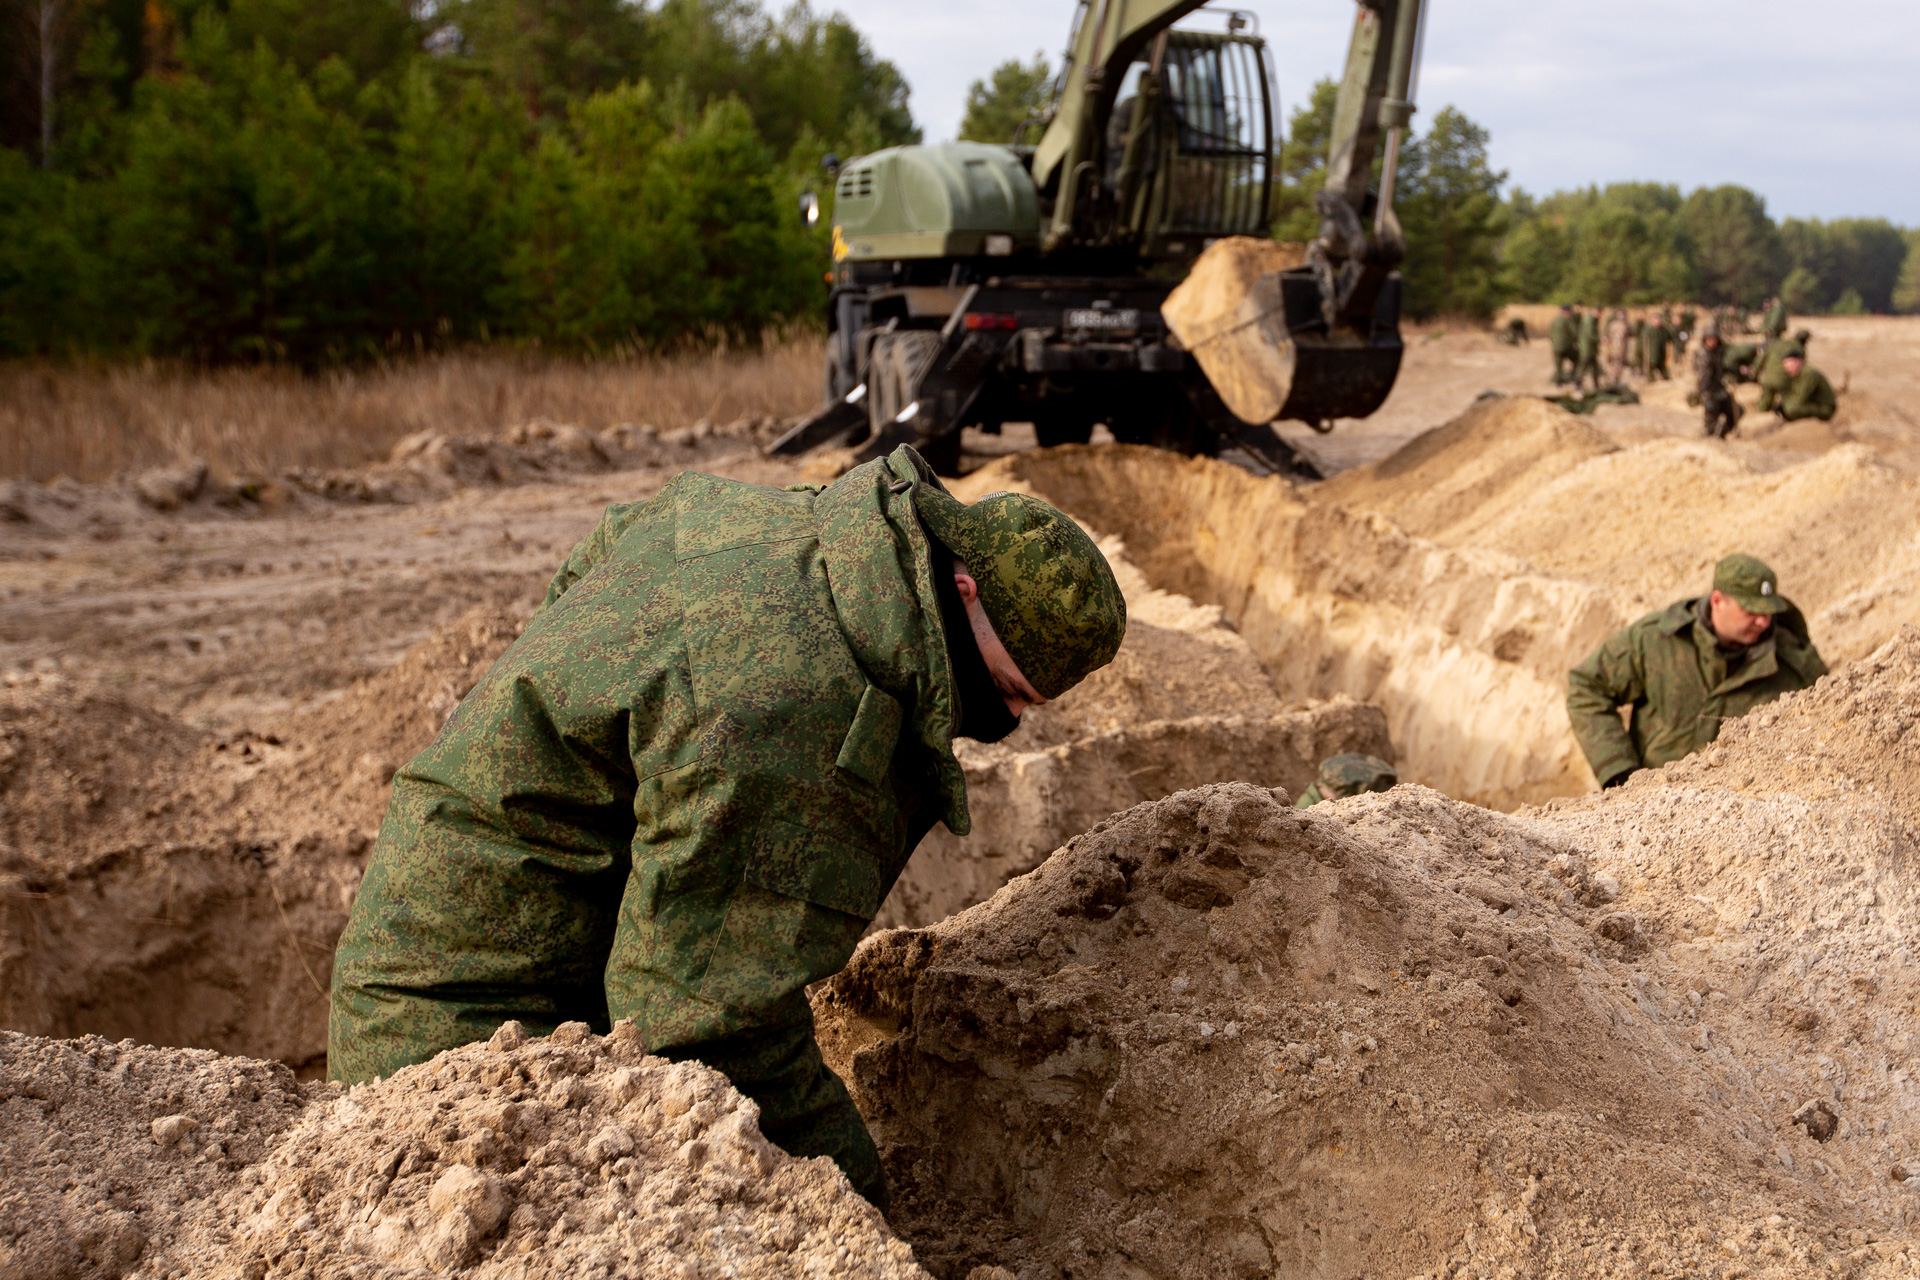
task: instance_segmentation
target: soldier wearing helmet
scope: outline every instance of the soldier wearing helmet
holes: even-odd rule
[[[1633,772],[1683,758],[1712,742],[1726,722],[1786,693],[1809,686],[1828,671],[1809,636],[1804,616],[1780,591],[1774,571],[1752,555],[1735,554],[1718,561],[1710,593],[1677,602],[1613,634],[1571,672],[1567,708],[1572,727],[1597,781],[1605,788],[1624,782]]]
[[[970,828],[965,783],[951,740],[1004,738],[1026,707],[1054,698],[1112,659],[1125,632],[1125,603],[1105,558],[1072,520],[1034,497],[1000,492],[967,506],[948,494],[917,452],[904,446],[827,486],[761,487],[687,471],[646,502],[613,507],[558,571],[538,612],[425,751],[403,769],[335,959],[328,1064],[334,1080],[365,1081],[489,1035],[508,1018],[541,1035],[570,1020],[604,1031],[629,1018],[652,1054],[707,1063],[759,1105],[763,1133],[795,1156],[833,1156],[861,1192],[884,1207],[886,1188],[871,1136],[817,1047],[805,987],[841,969],[915,847],[936,821],[963,835]]]

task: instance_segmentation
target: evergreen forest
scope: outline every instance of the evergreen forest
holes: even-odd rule
[[[479,342],[507,342],[589,353],[756,340],[768,330],[818,317],[828,256],[824,224],[809,228],[794,212],[801,191],[822,185],[821,159],[919,139],[904,80],[845,17],[796,2],[780,12],[743,0],[0,0],[0,355],[160,356],[202,363],[273,362],[304,368]],[[1414,315],[1487,315],[1505,301],[1758,303],[1778,291],[1798,313],[1920,311],[1917,234],[1878,219],[1776,221],[1751,190],[1623,183],[1534,197],[1493,167],[1487,130],[1451,106],[1434,112],[1403,153],[1397,208],[1408,237],[1407,302]],[[1317,230],[1311,199],[1323,178],[1335,86],[1322,80],[1285,120],[1275,186],[1275,234],[1305,240]],[[960,136],[1003,142],[1046,105],[1051,76],[1045,55],[1007,61],[974,84]]]

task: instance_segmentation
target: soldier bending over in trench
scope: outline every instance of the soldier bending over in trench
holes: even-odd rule
[[[646,503],[613,506],[563,564],[534,618],[425,750],[402,771],[335,960],[329,1045],[332,1078],[362,1082],[487,1036],[510,1018],[543,1035],[562,1022],[633,1019],[652,1053],[713,1066],[760,1106],[763,1133],[796,1157],[831,1155],[863,1194],[884,1209],[887,1190],[873,1143],[843,1084],[821,1061],[805,987],[842,968],[914,848],[937,820],[963,835],[969,826],[964,777],[950,746],[956,735],[994,742],[1013,730],[1023,709],[1058,696],[1113,658],[1125,630],[1125,603],[1105,558],[1072,520],[1035,497],[1000,492],[969,506],[950,496],[918,454],[906,446],[825,486],[765,487],[683,472]]]
[[[1776,574],[1754,556],[1734,553],[1719,561],[1709,594],[1679,601],[1611,635],[1571,673],[1567,708],[1572,727],[1597,780],[1604,789],[1622,783],[1635,772],[1687,756],[1714,741],[1724,723],[1786,693],[1807,687],[1827,672],[1799,610],[1779,592]],[[1630,723],[1622,722],[1621,707],[1630,709]]]

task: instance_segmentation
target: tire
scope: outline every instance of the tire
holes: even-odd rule
[[[912,400],[925,367],[939,343],[938,334],[920,329],[879,333],[873,341],[867,376],[869,421],[876,433],[884,429]]]

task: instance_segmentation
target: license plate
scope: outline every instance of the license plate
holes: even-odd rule
[[[1068,310],[1065,314],[1065,324],[1068,329],[1097,332],[1132,332],[1138,328],[1139,312],[1135,309],[1108,310],[1086,308]]]

